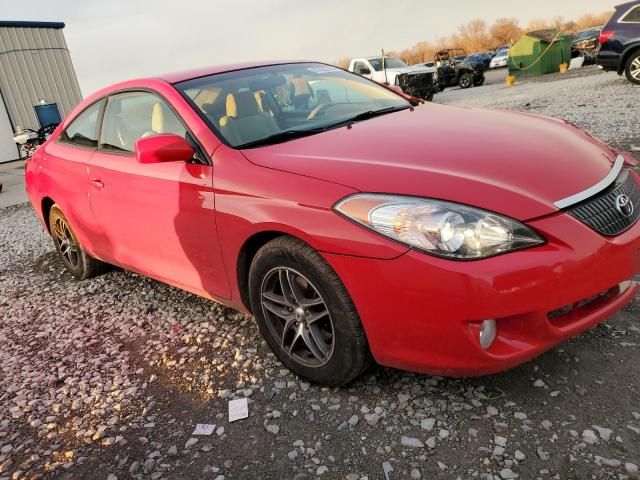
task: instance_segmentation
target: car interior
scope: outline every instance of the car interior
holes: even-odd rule
[[[213,127],[233,146],[244,145],[288,130],[312,128],[336,119],[340,120],[366,110],[388,106],[389,101],[396,105],[399,99],[385,91],[381,93],[367,84],[337,77],[301,74],[296,72],[281,74],[259,74],[204,84],[197,88],[189,88],[184,91]]]

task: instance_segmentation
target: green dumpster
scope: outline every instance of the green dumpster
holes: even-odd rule
[[[517,77],[534,76],[558,72],[561,64],[571,62],[571,45],[572,35],[564,34],[555,30],[542,30],[527,33],[520,38],[511,48],[509,52],[509,74]]]

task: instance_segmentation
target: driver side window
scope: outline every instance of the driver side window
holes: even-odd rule
[[[361,75],[366,74],[371,74],[370,70],[367,65],[363,62],[356,62],[354,66],[354,72]]]
[[[133,153],[136,140],[149,136],[166,133],[170,133],[186,137],[186,128],[162,98],[154,94],[146,92],[126,92],[109,97],[104,116],[100,144],[100,148],[104,150],[129,153]]]

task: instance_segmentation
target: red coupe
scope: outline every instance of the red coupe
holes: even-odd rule
[[[278,357],[297,374],[324,385],[344,384],[359,376],[374,360],[387,366],[449,376],[482,375],[514,367],[611,316],[634,298],[639,288],[633,279],[640,269],[640,181],[632,157],[614,150],[562,120],[517,113],[434,105],[416,106],[399,93],[341,69],[319,63],[301,62],[228,66],[125,82],[107,88],[82,101],[25,166],[29,197],[68,271],[81,280],[96,274],[112,263],[255,315],[262,334]]]

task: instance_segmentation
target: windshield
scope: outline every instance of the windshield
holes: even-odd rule
[[[317,133],[342,125],[352,119],[359,121],[376,115],[410,107],[410,103],[400,96],[377,84],[362,77],[328,65],[312,63],[300,63],[260,67],[222,73],[178,83],[174,86],[191,102],[193,107],[205,118],[216,134],[233,147],[240,148],[254,144],[268,144],[272,138],[274,143],[294,139],[301,131],[306,134]]]
[[[394,69],[405,68],[409,66],[404,62],[398,58],[392,57],[384,57],[384,65],[385,69]],[[375,58],[373,59],[369,59],[369,62],[373,68],[377,71],[381,71],[383,67],[382,66],[382,58]]]

